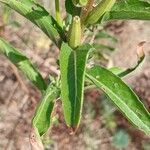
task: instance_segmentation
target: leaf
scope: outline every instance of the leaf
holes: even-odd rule
[[[109,69],[112,73],[117,75],[118,76],[122,78],[123,77],[127,76],[128,75],[137,69],[143,61],[145,56],[143,58],[139,59],[136,65],[132,68],[125,69],[117,67],[113,67]]]
[[[72,0],[65,0],[66,13],[67,11],[69,14],[73,14],[74,12],[73,11],[75,6],[74,5],[72,2]]]
[[[61,95],[63,106],[64,115],[66,123],[70,128],[71,125],[72,129],[76,129],[78,126],[80,121],[82,108],[83,102],[83,95],[84,85],[85,71],[85,67],[88,55],[88,53],[91,48],[92,47],[88,44],[84,45],[80,47],[75,50],[73,50],[65,43],[63,43],[61,49],[60,56],[60,60],[61,80]]]
[[[110,98],[113,102],[120,110],[126,117],[126,118],[130,121],[141,130],[145,132],[148,135],[150,135],[150,113],[146,110],[144,106],[136,95],[119,77],[115,75],[111,72],[104,68],[100,66],[94,66],[93,68],[86,73],[86,76],[93,81],[93,83],[104,91]]]
[[[0,2],[4,3],[5,4],[16,11],[23,16],[39,27],[56,45],[59,45],[60,39],[60,37],[58,31],[61,32],[62,32],[60,27],[58,27],[58,25],[57,23],[52,16],[50,16],[48,12],[40,5],[31,0],[19,0],[21,1],[15,0],[0,0]],[[56,28],[57,26],[58,28]]]
[[[81,8],[76,7],[73,3],[72,0],[65,0],[65,4],[66,12],[72,15],[72,16],[79,15],[80,14]]]
[[[139,44],[137,50],[138,61],[136,65],[134,67],[126,69],[124,69],[117,67],[110,68],[109,70],[120,77],[124,77],[129,74],[136,70],[141,64],[144,60],[145,56],[143,48],[143,44],[146,42],[142,42],[140,43]]]
[[[32,128],[30,134],[30,138],[29,138],[31,146],[31,150],[44,150],[44,146],[42,142],[41,138],[38,132],[37,128]]]
[[[113,47],[102,44],[98,44],[94,43],[93,46],[95,49],[100,49],[105,50],[114,51],[116,49],[114,48]]]
[[[121,75],[124,71],[125,72],[127,71],[122,68],[118,67],[113,67],[111,68],[107,69],[113,73],[113,74],[118,75],[120,78],[121,76],[119,76],[120,73]],[[126,75],[128,75],[127,73]],[[123,75],[122,78],[123,77],[124,77]]]
[[[100,31],[102,32],[98,32],[96,35],[95,39],[102,38],[110,39],[114,42],[117,42],[118,41],[117,38],[104,31]]]
[[[105,14],[102,20],[104,21],[107,20],[117,20],[115,19],[120,20],[127,19],[127,20],[131,19],[144,20],[150,20],[150,3],[145,1],[139,0],[119,0],[108,13]]]
[[[33,127],[38,129],[38,131],[41,137],[48,129],[49,129],[51,121],[51,116],[53,109],[54,104],[54,100],[59,96],[60,91],[56,86],[51,83],[46,90],[44,94],[42,100],[41,98],[41,102],[37,108],[36,112],[33,118],[32,123]]]
[[[3,10],[2,13],[3,13],[2,18],[3,24],[5,24],[5,25],[9,23],[9,20],[11,15],[11,11],[9,7],[5,6],[3,6],[2,9]]]
[[[1,52],[15,65],[19,68],[32,83],[42,91],[44,91],[46,88],[46,84],[40,73],[38,71],[32,64],[29,59],[18,51],[18,50],[11,46],[11,45],[1,38],[0,39],[0,52]]]

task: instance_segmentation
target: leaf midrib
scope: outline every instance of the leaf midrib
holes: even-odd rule
[[[133,114],[135,118],[136,117],[140,123],[140,127],[141,125],[142,127],[141,131],[142,130],[145,132],[143,129],[143,127],[146,128],[147,131],[150,135],[150,128],[146,125],[145,124],[134,112],[134,110],[133,112],[131,108],[130,110],[130,106],[129,108],[127,104],[122,101],[124,100],[120,101],[121,97],[120,99],[115,93],[114,95],[114,91],[113,93],[111,89],[110,89],[102,83],[97,80],[93,77],[87,73],[86,72],[86,76],[89,78],[93,78],[91,79],[101,85],[101,87],[104,87],[113,95],[128,109],[132,114],[132,116]],[[128,117],[133,124],[133,122],[132,121],[124,111],[122,111],[127,117],[127,119]],[[102,89],[104,92],[106,91],[102,88]],[[117,107],[118,107],[118,106],[116,103]],[[137,127],[139,128],[138,125]]]
[[[76,111],[77,97],[77,67],[76,69],[77,63],[76,65],[77,62],[76,57],[76,53],[77,52],[73,51],[74,59],[74,68],[75,82],[75,100],[74,105],[73,118],[73,122],[75,122],[75,116],[76,112],[75,109]]]

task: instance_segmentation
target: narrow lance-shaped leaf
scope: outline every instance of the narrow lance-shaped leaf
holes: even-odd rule
[[[37,128],[32,128],[30,132],[30,140],[29,138],[31,146],[31,150],[44,150],[44,146],[42,142],[41,136],[39,135],[38,130]]]
[[[115,48],[107,45],[94,43],[94,44],[91,45],[96,49],[100,49],[105,50],[114,51],[115,49]]]
[[[142,0],[120,0],[118,1],[117,1],[112,9],[107,13],[106,14],[103,18],[101,18],[103,21],[108,20],[121,20],[125,19],[129,20],[129,19],[146,20],[150,20],[150,2]]]
[[[20,14],[27,18],[28,19],[40,28],[52,41],[56,43],[56,45],[59,45],[60,37],[58,31],[62,29],[60,27],[59,29],[57,22],[56,22],[52,16],[50,16],[48,12],[40,5],[31,0],[19,0],[21,1],[15,0],[0,0],[0,2],[4,3],[5,4],[16,11]],[[57,26],[58,28],[56,28]]]
[[[114,43],[118,42],[118,39],[114,36],[111,35],[105,31],[100,31],[102,32],[98,32],[95,37],[95,39],[103,38],[101,39],[105,38],[103,39],[109,39],[113,41],[111,42],[116,42]]]
[[[89,51],[91,48],[91,46],[87,44],[80,47],[75,50],[73,50],[65,43],[63,43],[61,49],[60,56],[60,60],[61,80],[61,95],[63,107],[64,115],[66,123],[70,128],[71,126],[73,130],[76,130],[80,122],[82,108],[83,102],[83,91],[84,85],[85,71],[85,67]]]
[[[93,83],[104,91],[110,98],[113,102],[127,118],[127,119],[131,122],[141,130],[143,131],[148,135],[150,135],[150,114],[146,109],[134,92],[117,76],[113,74],[113,73],[102,67],[98,66],[94,66],[93,68],[86,73],[86,75]]]
[[[1,38],[0,39],[0,52],[1,52],[15,65],[21,70],[30,81],[42,91],[44,91],[46,88],[46,84],[40,73],[38,71],[32,64],[27,57],[19,52],[18,50],[11,46],[11,45]]]
[[[119,76],[120,77],[124,77],[129,74],[136,70],[140,65],[143,61],[145,57],[144,51],[143,48],[143,44],[146,42],[143,42],[139,43],[137,50],[138,61],[136,65],[134,67],[126,69],[124,69],[117,67],[110,68],[109,70],[113,73]]]
[[[51,83],[46,90],[37,109],[32,121],[33,128],[37,128],[38,131],[41,137],[48,129],[49,129],[51,121],[51,116],[53,109],[54,105],[54,101],[57,97],[58,98],[60,91],[56,86]]]

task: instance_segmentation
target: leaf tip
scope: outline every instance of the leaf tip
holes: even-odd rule
[[[143,47],[146,42],[144,41],[143,41],[139,43],[137,49],[137,55],[139,59],[143,58],[145,56],[144,49]]]
[[[30,134],[30,139],[31,149],[34,150],[44,150],[44,147],[40,138],[40,136],[36,128],[32,128]]]
[[[71,135],[75,135],[78,129],[78,126],[72,126],[74,127],[70,127],[69,130],[69,134]]]

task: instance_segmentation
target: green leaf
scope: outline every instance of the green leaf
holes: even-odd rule
[[[18,50],[11,46],[11,45],[1,38],[0,39],[0,52],[1,52],[15,65],[21,70],[30,81],[42,91],[44,91],[46,88],[46,84],[40,73],[38,71],[32,64],[28,58],[24,55],[19,52]]]
[[[120,77],[124,77],[129,74],[136,70],[141,64],[144,60],[145,56],[143,49],[143,45],[139,45],[138,51],[137,52],[138,60],[137,64],[133,67],[132,68],[124,69],[117,67],[110,68],[109,70]]]
[[[75,7],[73,3],[72,4],[72,0],[65,0],[65,2],[66,12],[67,12],[72,15],[74,12],[73,11]]]
[[[63,106],[64,115],[65,119],[67,125],[73,127],[71,128],[76,129],[78,126],[80,121],[82,108],[83,102],[83,95],[84,85],[85,71],[85,67],[89,51],[91,48],[91,46],[87,44],[80,47],[75,50],[73,50],[65,43],[63,43],[61,49],[60,56],[60,60],[61,80],[61,94]]]
[[[125,71],[127,71],[122,68],[118,67],[113,67],[111,68],[107,69],[113,73],[113,74],[118,75],[120,78],[121,76],[120,77],[119,74],[121,74]],[[127,73],[126,75],[128,75]],[[123,77],[124,77],[123,75],[122,78]]]
[[[57,23],[52,16],[50,16],[48,12],[40,5],[31,0],[19,0],[21,1],[15,0],[0,0],[0,2],[4,3],[5,4],[16,11],[23,16],[32,22],[36,25],[57,45],[59,45],[60,39],[60,37],[58,31],[62,30],[61,29],[58,25]],[[56,28],[57,27],[59,28]]]
[[[127,19],[127,20],[131,19],[144,20],[150,20],[150,3],[145,1],[139,0],[119,0],[107,14],[106,12],[106,16],[105,14],[102,20],[117,20],[115,19],[120,20]]]
[[[102,44],[98,44],[94,43],[93,46],[95,49],[100,49],[105,50],[114,51],[116,49],[114,48],[113,47]]]
[[[81,8],[76,7],[73,3],[72,0],[65,0],[65,4],[66,12],[72,15],[72,16],[79,15],[80,14]]]
[[[51,83],[46,90],[43,96],[34,116],[32,122],[33,127],[37,128],[40,135],[41,136],[49,129],[51,121],[51,116],[53,109],[54,104],[54,100],[59,96],[60,91],[56,86]]]
[[[107,32],[103,31],[99,32],[96,34],[95,40],[96,39],[102,38],[109,39],[110,39],[114,42],[118,42],[117,38],[111,35]]]
[[[110,98],[113,102],[128,119],[130,121],[141,130],[145,132],[148,135],[150,135],[150,113],[146,110],[144,106],[136,95],[119,77],[115,75],[111,72],[104,68],[99,66],[94,66],[93,68],[86,73],[86,75],[93,83],[104,91]]]
[[[3,7],[2,8],[3,11],[1,12],[3,13],[2,18],[3,23],[6,25],[10,22],[9,21],[11,15],[11,11],[9,7],[5,6]]]

